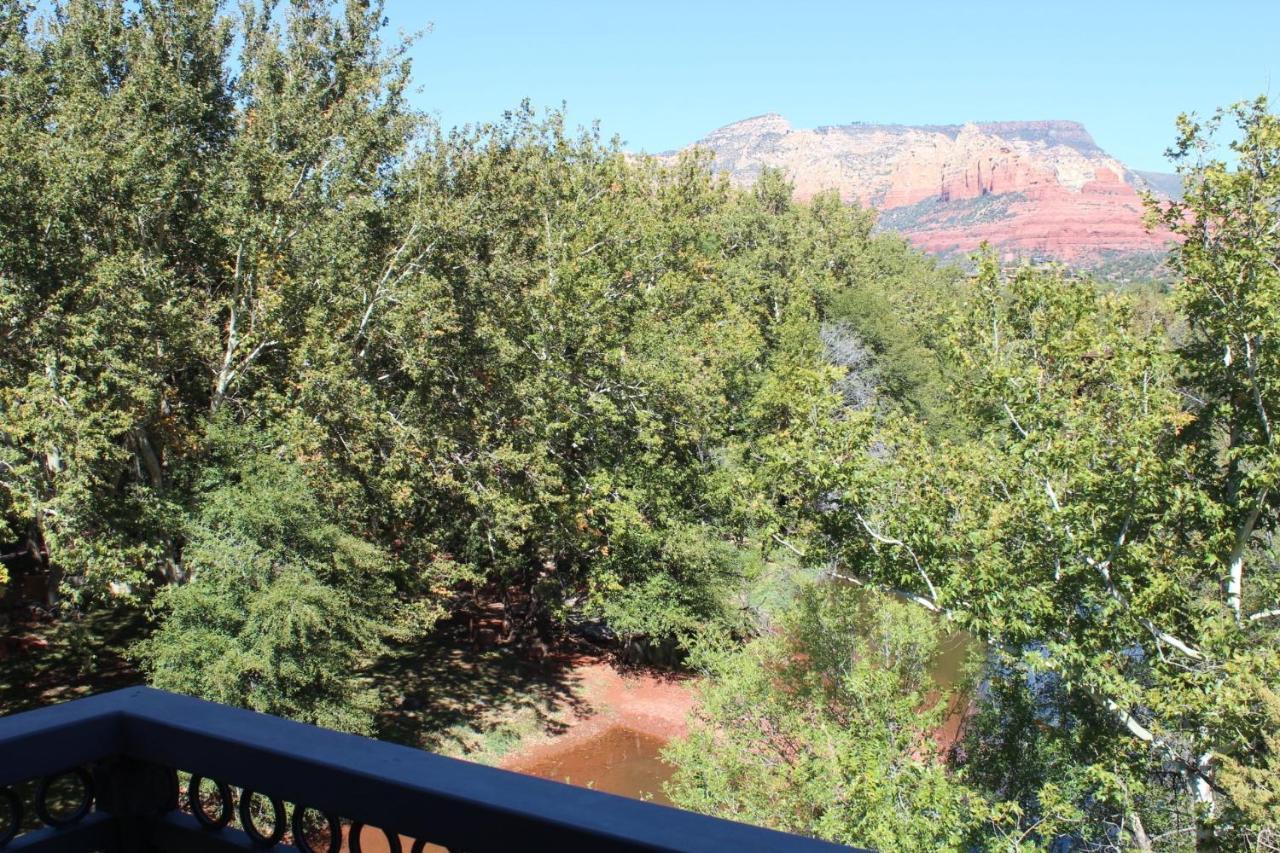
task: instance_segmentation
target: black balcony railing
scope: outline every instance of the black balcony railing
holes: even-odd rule
[[[455,851],[752,851],[814,851],[839,848],[831,844],[507,772],[404,747],[147,688],[130,688],[0,719],[0,848],[10,851],[183,851],[340,849],[358,850],[375,836],[390,850],[411,853],[436,845]],[[303,825],[317,825],[328,842],[308,842]]]

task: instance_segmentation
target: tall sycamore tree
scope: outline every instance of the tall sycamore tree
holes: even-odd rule
[[[198,430],[192,399],[203,395],[201,328],[197,324],[219,265],[208,198],[215,195],[231,126],[226,60],[231,36],[214,0],[179,4],[72,0],[54,5],[38,20],[29,4],[8,3],[0,14],[0,472],[0,513],[56,556],[52,565],[74,592],[137,584],[154,575],[179,575],[171,472]]]
[[[853,417],[821,428],[832,465],[806,467],[789,483],[780,471],[775,481],[792,496],[810,479],[809,522],[836,572],[898,593],[987,639],[994,654],[987,708],[968,753],[970,769],[995,796],[1017,803],[1029,833],[1044,840],[1063,834],[1088,843],[1123,843],[1146,849],[1163,844],[1243,844],[1260,830],[1233,795],[1276,742],[1265,703],[1280,671],[1280,575],[1270,544],[1280,494],[1280,463],[1272,428],[1280,394],[1280,131],[1264,100],[1234,107],[1204,126],[1184,119],[1176,155],[1185,161],[1186,199],[1155,211],[1181,240],[1173,250],[1177,315],[1164,324],[1087,282],[1025,271],[1007,279],[987,260],[948,333],[963,434],[934,438],[913,418],[885,419],[868,442],[865,423]],[[1218,123],[1225,116],[1238,122],[1235,165],[1204,157]],[[1065,797],[1078,812],[1048,814],[1042,805]],[[1219,777],[1228,766],[1233,788]]]

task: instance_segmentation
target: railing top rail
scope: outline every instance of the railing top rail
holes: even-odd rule
[[[455,849],[553,849],[557,850],[808,851],[846,849],[828,843],[525,776],[397,745],[139,686],[0,719],[0,786],[117,755],[188,771],[345,816],[410,836],[435,838]]]
[[[10,785],[28,779],[47,775],[124,753],[124,714],[134,698],[128,690],[108,693],[49,706],[0,718],[0,786]]]

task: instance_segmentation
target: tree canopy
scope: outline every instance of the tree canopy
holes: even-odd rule
[[[500,601],[515,636],[532,641],[596,619],[621,636],[674,646],[707,676],[689,738],[674,745],[673,797],[683,805],[849,842],[894,847],[1264,848],[1276,843],[1280,570],[1273,539],[1280,502],[1280,460],[1273,426],[1280,400],[1280,126],[1264,99],[1177,125],[1186,196],[1150,209],[1174,235],[1171,294],[1120,294],[1062,270],[943,267],[875,228],[875,215],[828,194],[800,204],[784,174],[765,170],[750,189],[731,186],[698,151],[663,165],[525,104],[482,126],[442,130],[406,102],[408,42],[386,39],[381,3],[65,0],[0,8],[0,537],[23,542],[64,615],[129,603],[153,613],[153,631],[132,650],[156,685],[339,728],[369,733],[377,709],[365,675],[388,641],[428,635],[441,620]],[[939,749],[935,731],[961,698],[941,697],[926,673],[941,640],[960,629],[984,643],[962,739]],[[785,557],[805,578],[788,601],[761,607],[752,596]],[[1224,122],[1232,123],[1229,160],[1214,148]]]
[[[503,599],[526,633],[547,633],[572,614],[606,620],[624,634],[668,639],[739,618],[732,602],[759,511],[742,492],[762,435],[786,436],[813,413],[793,405],[794,389],[824,386],[835,375],[816,334],[837,300],[863,289],[882,300],[894,277],[919,293],[949,278],[894,239],[870,237],[871,216],[831,198],[797,206],[782,175],[767,173],[751,192],[732,188],[696,153],[667,168],[628,157],[613,143],[522,106],[492,124],[444,133],[405,105],[405,43],[384,43],[379,4],[183,4],[71,1],[42,14],[16,3],[3,16],[0,332],[0,512],[12,535],[38,540],[67,607],[107,606],[123,598],[157,606],[162,630],[141,652],[158,683],[319,720],[366,718],[354,697],[350,716],[325,707],[316,672],[264,687],[256,678],[266,645],[298,662],[301,625],[333,626],[332,607],[381,624],[334,626],[332,670],[358,666],[384,629],[429,625],[477,598]],[[292,624],[204,618],[274,597],[293,608]],[[856,311],[869,347],[890,347],[893,310]],[[217,647],[236,674],[209,671],[188,649]],[[360,541],[362,570],[340,571],[325,552],[350,554]],[[272,541],[294,527],[316,527],[309,541]]]
[[[1270,697],[1277,671],[1277,565],[1270,543],[1277,515],[1275,445],[1271,434],[1280,274],[1274,242],[1280,205],[1275,176],[1276,120],[1263,101],[1233,107],[1205,126],[1184,118],[1176,154],[1188,161],[1186,199],[1152,209],[1180,238],[1170,262],[1180,274],[1169,315],[1143,310],[1131,299],[1061,273],[1003,272],[987,257],[949,318],[943,352],[956,428],[932,432],[915,414],[824,419],[777,462],[769,482],[802,510],[790,533],[828,573],[894,592],[985,640],[993,651],[985,702],[964,767],[988,792],[1018,807],[1031,837],[1150,847],[1155,837],[1199,844],[1245,844],[1274,829],[1225,791],[1220,776],[1257,781],[1275,733]],[[1223,116],[1237,121],[1236,166],[1197,158]],[[1076,813],[1047,808],[1067,791]]]

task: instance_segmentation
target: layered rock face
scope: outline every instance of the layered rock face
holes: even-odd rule
[[[882,211],[882,227],[901,232],[922,249],[943,254],[968,253],[986,240],[1007,256],[1057,260],[1086,267],[1129,255],[1150,255],[1164,251],[1170,239],[1166,232],[1151,233],[1144,227],[1141,190],[1166,195],[1177,176],[1140,175],[1101,150],[1081,124],[1064,121],[1003,122],[949,126],[903,126],[859,124],[796,130],[782,116],[771,114],[739,122],[717,130],[696,144],[713,152],[715,168],[742,185],[752,182],[764,167],[781,168],[794,183],[797,196],[803,199],[826,190],[836,190],[842,199]]]

